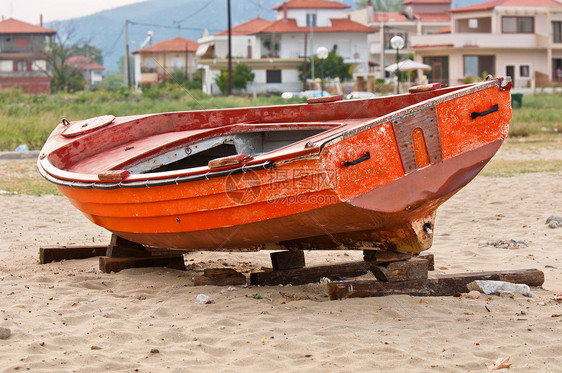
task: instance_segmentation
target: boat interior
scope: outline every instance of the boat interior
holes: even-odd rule
[[[112,116],[106,121],[95,123],[96,128],[88,127],[87,121],[65,122],[42,164],[47,172],[64,178],[88,181],[99,180],[98,176],[106,172],[121,171],[135,179],[171,177],[175,174],[204,174],[212,168],[210,163],[231,166],[237,164],[216,162],[225,159],[248,165],[292,159],[318,152],[322,144],[351,129],[426,100],[464,88],[460,86],[413,94],[319,104],[301,104],[286,106],[166,113],[116,118]],[[102,116],[88,120],[94,122]]]

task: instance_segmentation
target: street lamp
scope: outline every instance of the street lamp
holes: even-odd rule
[[[398,35],[395,36],[390,39],[390,43],[393,49],[396,49],[396,68],[395,73],[397,77],[397,91],[398,95],[400,93],[400,89],[399,62],[399,50],[403,48],[405,43],[404,38]]]
[[[321,59],[321,95],[323,98],[324,94],[324,62],[327,57],[328,57],[329,53],[328,49],[327,48],[322,46],[323,47],[319,47],[316,51],[317,56]]]

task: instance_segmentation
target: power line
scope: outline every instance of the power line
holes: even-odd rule
[[[120,39],[122,35],[125,28],[125,26],[123,26],[118,36],[117,37],[109,50],[110,51],[105,53],[107,54],[111,54],[117,43]]]
[[[173,21],[172,24],[180,24],[184,22],[190,18],[194,16],[206,8],[214,2],[214,0],[209,0],[204,6],[192,13],[190,15],[183,19],[178,21]]]
[[[153,27],[171,29],[176,29],[194,31],[202,31],[206,29],[204,28],[196,28],[182,27],[170,25],[161,25],[145,23],[130,21],[129,20],[129,24],[139,26]],[[215,29],[208,29],[206,30],[215,31],[221,31],[223,30]]]

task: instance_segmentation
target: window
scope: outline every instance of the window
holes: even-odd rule
[[[147,68],[156,68],[156,59],[154,58],[145,58],[144,63],[144,67]]]
[[[471,76],[473,77],[487,75],[489,74],[494,75],[495,73],[495,56],[469,56],[464,56],[464,76]]]
[[[25,49],[28,45],[28,38],[26,37],[18,37],[16,42],[18,50],[19,49]]]
[[[523,77],[529,77],[530,75],[530,69],[529,65],[521,65],[520,68],[520,76]]]
[[[552,24],[552,32],[553,38],[552,42],[555,43],[562,43],[562,22],[560,21],[553,21]]]
[[[171,60],[172,70],[176,71],[177,70],[183,70],[184,66],[184,58],[182,57],[173,57]]]
[[[468,20],[468,27],[471,29],[477,29],[478,27],[478,19],[474,18]]]
[[[281,75],[281,70],[266,70],[266,83],[280,83],[282,82]]]
[[[16,62],[16,66],[15,71],[27,71],[27,67],[28,67],[27,61],[23,60],[19,60]]]
[[[506,16],[502,18],[502,33],[534,33],[534,17],[510,17]]]
[[[317,14],[312,13],[308,13],[307,15],[306,13],[306,26],[308,27],[312,26],[313,27],[317,27]]]

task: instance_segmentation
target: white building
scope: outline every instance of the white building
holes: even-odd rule
[[[562,3],[554,0],[496,0],[450,10],[451,18],[450,33],[414,36],[411,40],[416,60],[433,66],[432,71],[427,74],[430,81],[440,81],[455,85],[474,78],[479,78],[484,74],[491,74],[495,76],[507,75],[512,77],[515,88],[522,88],[548,85],[554,82],[560,82],[556,74],[557,70],[562,74]]]
[[[256,18],[231,29],[233,64],[242,63],[249,65],[255,75],[254,81],[249,89],[259,93],[266,92],[299,91],[303,89],[303,83],[299,77],[298,68],[306,64],[307,58],[314,54],[318,47],[323,46],[331,50],[336,46],[338,55],[342,56],[345,62],[353,64],[355,72],[367,72],[369,63],[367,36],[372,30],[365,26],[347,18],[345,11],[349,6],[335,1],[317,0],[291,0],[275,7],[277,14],[276,20],[272,21]],[[228,33],[226,30],[210,36],[204,36],[198,40],[199,48],[196,54],[199,58],[198,65],[204,69],[203,86],[204,93],[215,94],[219,92],[214,79],[227,68],[228,46]],[[306,75],[311,77],[310,66]]]
[[[66,64],[74,66],[80,70],[89,86],[93,86],[97,85],[101,83],[103,79],[103,73],[104,67],[95,62],[94,59],[83,56],[74,56],[66,59]]]
[[[368,26],[373,29],[373,33],[369,34],[369,52],[371,64],[370,72],[378,78],[386,78],[384,67],[396,62],[396,50],[392,49],[390,42],[391,38],[398,35],[405,39],[405,47],[398,52],[400,60],[406,55],[413,52],[411,45],[412,36],[430,35],[450,26],[450,16],[448,12],[451,6],[451,0],[404,0],[402,3],[405,9],[404,13],[392,12],[379,12],[373,9],[372,3],[368,0],[366,8],[352,10],[347,13],[350,19]]]

